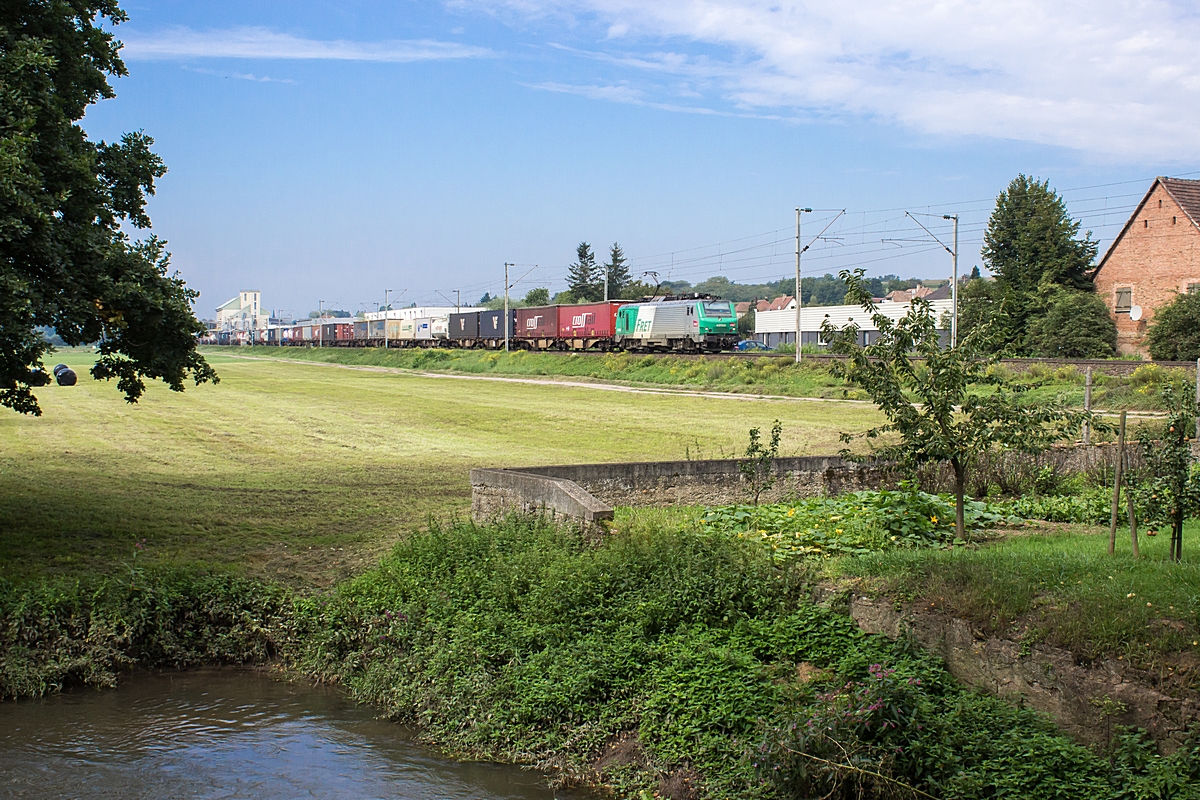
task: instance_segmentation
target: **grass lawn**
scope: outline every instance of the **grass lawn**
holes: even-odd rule
[[[600,392],[577,388],[431,378],[294,363],[251,361],[208,354],[221,377],[220,385],[193,387],[181,396],[153,383],[140,404],[126,405],[114,385],[95,382],[85,373],[94,357],[84,350],[56,353],[49,363],[69,363],[81,376],[77,387],[46,387],[37,392],[45,414],[40,419],[0,413],[0,576],[17,581],[48,575],[119,571],[137,563],[214,563],[304,586],[325,585],[365,568],[408,530],[436,517],[468,513],[470,467],[729,456],[744,450],[748,428],[782,420],[784,455],[837,452],[837,432],[878,422],[875,411],[861,404],[776,402]]]
[[[1141,559],[1132,559],[1127,529],[1119,529],[1117,556],[1107,556],[1107,529],[1083,526],[1043,528],[974,549],[895,551],[828,563],[830,575],[859,578],[877,592],[966,618],[986,634],[1031,643],[1045,643],[1069,649],[1085,661],[1115,657],[1157,674],[1168,688],[1176,684],[1200,691],[1200,525],[1185,528],[1183,561],[1177,564],[1167,560],[1168,536],[1140,537]]]
[[[509,353],[476,350],[405,348],[215,347],[201,348],[207,354],[226,354],[351,365],[370,365],[430,372],[527,376],[552,376],[620,383],[743,393],[836,399],[869,399],[866,391],[830,376],[826,362],[810,360],[797,367],[791,359],[767,355],[741,358],[708,357],[684,358],[670,355],[583,354],[514,351]],[[1094,374],[1093,407],[1097,409],[1160,410],[1160,386],[1165,380],[1192,381],[1190,372],[1147,364],[1128,378]],[[1032,401],[1060,400],[1081,407],[1085,399],[1084,374],[1075,366],[1049,366],[1036,362],[1020,373],[1005,365],[995,367],[999,375],[1023,386]],[[981,386],[983,394],[992,390]]]

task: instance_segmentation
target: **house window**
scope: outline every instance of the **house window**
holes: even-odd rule
[[[1187,283],[1187,294],[1200,294],[1200,282]]]
[[[1119,313],[1123,312],[1127,313],[1130,312],[1132,305],[1132,288],[1118,288],[1116,291],[1115,311]]]
[[[1144,228],[1148,228],[1148,220],[1144,220]]]

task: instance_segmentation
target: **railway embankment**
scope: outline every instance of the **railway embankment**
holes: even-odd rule
[[[514,351],[510,353],[481,350],[410,348],[211,346],[204,351],[219,354],[418,371],[480,375],[576,378],[638,386],[824,399],[867,400],[865,392],[829,375],[828,364],[835,357],[811,356],[798,366],[790,358],[769,354],[720,354],[706,355]],[[1087,370],[1093,371],[1092,407],[1098,409],[1120,408],[1135,411],[1159,411],[1159,387],[1166,380],[1194,381],[1195,364],[1176,363],[1148,363],[1119,360],[1009,359],[994,367],[1022,386],[1032,399],[1059,397],[1081,407],[1085,402]]]

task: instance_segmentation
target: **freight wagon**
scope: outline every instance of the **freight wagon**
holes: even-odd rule
[[[684,299],[662,299],[646,302],[611,301],[571,305],[552,305],[511,309],[507,321],[508,344],[513,349],[557,350],[716,351],[732,348],[737,343],[736,318],[732,302],[700,297]],[[313,323],[268,328],[266,339],[269,343],[308,346],[382,346],[385,336],[390,347],[420,347],[503,348],[505,340],[505,313],[501,310],[470,310],[441,316],[399,319]]]
[[[565,306],[558,306],[558,338],[562,345],[569,349],[609,349],[620,344],[616,336],[616,320],[619,309],[629,303],[609,301],[600,303]]]

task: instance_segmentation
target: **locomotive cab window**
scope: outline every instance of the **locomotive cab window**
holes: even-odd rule
[[[728,303],[704,303],[702,306],[704,316],[709,317],[727,318],[732,316]]]

